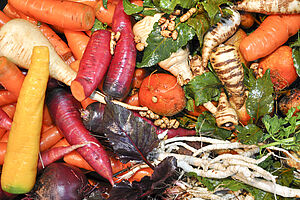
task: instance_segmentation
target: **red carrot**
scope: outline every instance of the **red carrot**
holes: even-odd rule
[[[260,58],[267,56],[275,50],[286,42],[291,36],[296,34],[300,27],[300,14],[293,15],[271,15],[266,18],[255,31],[241,41],[240,46],[240,50],[244,58],[248,61],[253,61]]]
[[[49,149],[45,151],[40,154],[40,158],[38,164],[38,169],[40,170],[44,168],[50,164],[62,158],[69,153],[75,150],[76,149],[80,148],[85,146],[87,144],[77,144],[79,145],[75,145],[63,147],[57,147],[50,149]]]
[[[0,142],[8,142],[8,139],[10,131],[5,131],[2,136]],[[4,128],[4,130],[5,130],[5,129]]]
[[[79,66],[79,70],[75,79],[71,84],[71,90],[73,95],[78,101],[82,101],[91,95],[94,90],[96,89],[106,73],[111,60],[110,45],[111,33],[106,30],[98,30],[93,33],[90,39],[80,62]]]
[[[4,110],[0,108],[0,126],[1,128],[5,128],[6,130],[10,130],[12,122],[12,120],[5,111],[2,111]]]
[[[136,50],[135,45],[130,16],[129,16],[124,12],[123,1],[119,1],[118,5],[116,7],[113,18],[112,31],[116,33],[116,32],[120,32],[121,34],[120,38],[117,43],[114,54],[103,85],[103,89],[104,93],[116,99],[123,100],[128,94],[130,90],[130,87],[134,73],[136,61]]]
[[[58,88],[51,90],[48,95],[46,101],[49,108],[50,113],[55,122],[56,126],[60,129],[67,140],[71,145],[83,144],[84,143],[90,143],[77,150],[82,156],[95,170],[98,173],[109,181],[113,185],[112,175],[112,171],[110,163],[109,158],[105,150],[96,138],[90,134],[90,133],[84,126],[81,119],[81,115],[79,111],[80,104],[72,95],[72,94],[66,91],[62,88]]]
[[[79,3],[75,2],[66,1],[48,0],[39,1],[33,0],[22,1],[18,0],[9,0],[8,3],[18,10],[20,10],[25,14],[31,16],[37,20],[49,24],[58,26],[63,28],[67,28],[71,30],[76,30],[80,31],[87,30],[91,29],[94,23],[95,17],[95,12],[93,8],[84,4]]]

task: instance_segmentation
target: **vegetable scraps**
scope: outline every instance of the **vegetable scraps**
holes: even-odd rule
[[[23,194],[29,192],[34,186],[36,179],[40,136],[42,124],[44,102],[46,89],[49,76],[49,52],[48,47],[43,46],[41,47],[34,47],[33,50],[31,59],[30,68],[26,76],[21,89],[17,104],[15,113],[11,127],[10,133],[7,146],[7,150],[1,176],[1,184],[4,191],[15,194]]]

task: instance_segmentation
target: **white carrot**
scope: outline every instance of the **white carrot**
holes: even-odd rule
[[[300,12],[300,1],[298,0],[245,0],[241,2],[240,2],[234,7],[235,9],[249,12],[253,12],[267,14],[299,14]]]
[[[28,69],[29,68],[30,60],[32,54],[32,50],[34,46],[46,46],[49,48],[50,58],[50,62],[49,66],[50,76],[66,84],[66,85],[70,85],[71,81],[76,78],[76,72],[71,69],[61,58],[56,52],[55,50],[48,40],[43,34],[38,27],[24,19],[12,19],[0,28],[0,56],[5,56],[14,63],[21,67]]]
[[[202,63],[203,67],[206,67],[212,50],[214,48],[225,41],[235,33],[240,23],[240,16],[239,12],[232,9],[229,10],[231,10],[233,14],[228,18],[221,18],[220,22],[213,26],[211,31],[210,31],[204,36],[204,40],[202,50]]]

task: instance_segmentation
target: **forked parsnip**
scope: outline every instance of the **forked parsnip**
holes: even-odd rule
[[[298,0],[242,0],[244,1],[238,2],[238,3],[234,8],[238,10],[242,10],[243,11],[260,13],[267,14],[299,14],[300,12],[300,1]]]
[[[56,52],[53,47],[37,26],[34,25],[26,20],[22,19],[12,19],[0,28],[0,56],[4,56],[19,66],[24,68],[29,69],[30,62],[32,51],[34,46],[46,46],[49,48],[50,58],[50,62],[49,66],[50,76],[66,84],[66,85],[70,85],[71,81],[75,79],[77,73],[71,69],[60,57]]]

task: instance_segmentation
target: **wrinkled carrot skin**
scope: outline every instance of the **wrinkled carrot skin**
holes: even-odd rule
[[[120,38],[117,43],[112,60],[105,79],[103,85],[103,90],[105,94],[119,100],[123,100],[128,94],[130,90],[135,68],[136,60],[136,50],[132,28],[130,16],[124,12],[123,1],[120,1],[116,7],[113,19],[112,30],[114,32],[120,32],[121,34]]]
[[[295,15],[271,15],[266,18],[257,29],[241,41],[240,46],[240,50],[244,58],[248,61],[253,61],[260,58],[267,56],[275,50],[286,42],[292,36],[296,34],[300,27],[300,13]]]
[[[10,131],[5,131],[1,138],[0,142],[8,142],[9,135]],[[4,130],[5,130],[5,129],[4,128]]]
[[[0,27],[6,23],[10,20],[12,19],[6,15],[5,16],[5,12],[4,14],[1,10],[0,13]]]
[[[50,113],[57,127],[60,129],[64,136],[71,145],[90,143],[81,148],[77,149],[78,153],[94,168],[96,172],[105,178],[113,185],[112,174],[109,158],[105,150],[96,138],[90,134],[90,133],[85,127],[82,121],[80,111],[79,113],[80,104],[70,93],[61,88],[57,88],[48,93],[47,101],[46,101],[49,108]]]
[[[40,142],[40,150],[41,152],[46,150],[47,149],[48,149],[58,142],[59,140],[63,138],[63,137],[62,133],[58,130],[56,126],[53,126],[53,127],[43,132],[42,131]]]
[[[84,53],[80,61],[79,68],[76,78],[72,81],[71,86],[71,90],[73,95],[78,101],[82,101],[91,95],[93,91],[97,88],[100,83],[105,75],[108,68],[111,60],[110,45],[111,33],[106,30],[96,30],[92,35],[88,43]]]
[[[8,3],[18,10],[20,10],[25,14],[31,16],[37,20],[49,24],[58,26],[63,28],[67,28],[72,30],[83,31],[91,29],[94,23],[95,17],[95,13],[93,8],[84,4],[79,3],[75,2],[66,1],[48,0],[39,1],[31,0],[24,1],[14,0],[9,0]]]
[[[8,104],[15,103],[17,101],[17,97],[10,92],[10,91],[3,89],[4,90],[0,90],[0,106],[6,105]]]
[[[17,66],[6,58],[7,57],[2,56],[1,58],[0,56],[0,82],[6,89],[12,93],[17,97],[19,96],[19,93],[23,83],[25,76]]]
[[[21,12],[22,11],[17,10],[9,4],[7,4],[6,8],[9,8],[10,11],[14,11],[14,13],[17,13],[14,18],[20,18],[25,19],[38,26],[38,27],[46,37],[52,45],[57,53],[60,55],[63,60],[68,60],[72,55],[71,49],[68,46],[49,26],[47,24],[43,23],[40,22],[33,18],[28,16]]]
[[[76,60],[77,60],[81,59],[83,55],[90,38],[84,33],[80,31],[67,30],[67,28],[64,32],[66,38],[69,46]]]
[[[16,107],[15,104],[9,104],[7,105],[1,106],[1,108],[12,120],[15,112]],[[0,128],[0,134],[1,142],[2,140],[7,142],[8,141],[8,137],[9,131],[8,131],[4,128]]]
[[[5,111],[2,110],[4,109],[0,108],[0,127],[6,129],[6,130],[10,130],[12,122],[12,120]]]

